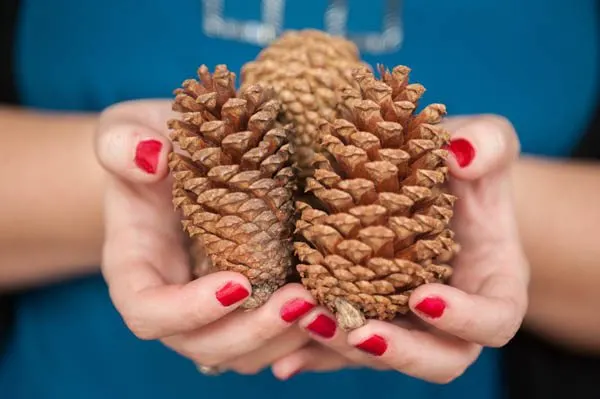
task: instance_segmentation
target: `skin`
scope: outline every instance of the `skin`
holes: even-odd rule
[[[289,299],[300,298],[310,302],[313,298],[299,285],[289,285],[279,290],[263,308],[251,313],[235,312],[239,304],[223,307],[215,298],[215,292],[229,281],[250,288],[245,277],[231,273],[216,273],[191,282],[177,218],[171,208],[166,158],[170,146],[164,122],[172,115],[167,101],[144,101],[118,104],[97,117],[36,116],[7,110],[0,115],[1,130],[20,133],[0,136],[6,156],[17,158],[17,148],[23,148],[23,156],[38,147],[15,146],[14,142],[35,143],[52,135],[52,160],[28,173],[30,177],[6,186],[27,189],[40,180],[36,172],[60,176],[64,186],[45,178],[46,209],[32,215],[31,207],[22,207],[23,198],[12,197],[2,218],[3,233],[0,248],[9,248],[19,241],[23,248],[42,248],[51,236],[57,237],[44,257],[25,250],[0,251],[0,283],[7,288],[37,284],[95,270],[80,264],[101,264],[114,303],[131,330],[141,339],[157,339],[200,365],[219,366],[250,375],[270,365],[278,378],[287,378],[298,370],[329,370],[365,364],[379,369],[390,368],[434,382],[449,382],[461,374],[476,358],[483,345],[502,346],[516,333],[527,307],[528,265],[520,244],[524,244],[528,258],[533,262],[530,306],[526,323],[556,336],[568,346],[581,343],[581,334],[591,335],[590,328],[600,329],[593,319],[594,310],[585,306],[590,299],[598,300],[595,290],[562,297],[564,313],[544,311],[545,299],[555,295],[549,282],[559,280],[564,287],[578,287],[578,281],[600,280],[593,265],[595,246],[578,247],[572,236],[561,231],[566,254],[555,254],[558,246],[545,243],[560,241],[547,227],[530,221],[551,220],[543,213],[568,208],[573,226],[589,226],[573,217],[574,208],[557,201],[545,207],[531,205],[530,198],[548,198],[546,190],[555,189],[550,183],[533,186],[524,179],[542,174],[536,160],[514,162],[519,148],[512,127],[504,119],[486,115],[451,121],[455,137],[467,137],[476,148],[476,158],[464,169],[451,160],[450,166],[462,204],[463,228],[456,226],[463,248],[452,287],[432,285],[420,288],[411,299],[412,310],[422,298],[433,294],[444,298],[448,308],[442,317],[433,320],[415,310],[417,324],[400,326],[373,321],[348,335],[339,331],[330,339],[323,339],[305,330],[307,325],[326,310],[317,307],[294,323],[283,322],[278,313]],[[136,166],[133,160],[137,144],[144,139],[156,139],[163,144],[155,174],[149,174]],[[581,218],[598,217],[589,192],[593,178],[590,171],[585,187],[575,186],[569,197],[587,212]],[[374,332],[386,338],[388,350],[378,359],[353,347]],[[557,262],[575,253],[580,254],[580,275],[555,273],[565,267]],[[45,234],[24,230],[8,241],[8,232],[18,231],[18,220],[36,220]],[[577,324],[586,326],[567,333],[560,321],[575,318],[572,309],[580,309]],[[68,211],[71,225],[52,223],[52,217]],[[31,153],[31,162],[22,165],[36,165],[44,151]],[[77,160],[59,168],[60,161],[81,153]],[[476,238],[468,235],[472,224],[480,225]],[[565,171],[555,185],[574,178]],[[4,167],[5,181],[17,180]],[[519,226],[514,222],[513,209],[516,204]],[[73,195],[63,195],[67,188],[75,188]],[[38,198],[31,189],[24,198]],[[437,367],[423,367],[434,358]],[[587,345],[600,347],[597,337]],[[88,201],[74,200],[78,195],[85,195]],[[541,259],[538,248],[544,248],[545,258]],[[81,247],[71,244],[77,239],[82,241]],[[95,154],[100,164],[92,162]],[[511,186],[517,189],[514,199]]]
[[[0,179],[4,184],[0,195],[2,206],[0,214],[0,290],[10,290],[29,287],[96,271],[99,263],[103,237],[103,196],[107,176],[94,157],[93,142],[97,115],[65,115],[4,108],[0,107]]]
[[[523,157],[513,172],[520,233],[530,261],[534,265],[530,289],[530,305],[525,323],[526,327],[556,343],[581,352],[600,353],[600,319],[598,315],[600,272],[598,261],[600,254],[597,237],[597,226],[600,221],[600,208],[597,201],[600,185],[600,165],[593,162],[562,162],[554,160]]]

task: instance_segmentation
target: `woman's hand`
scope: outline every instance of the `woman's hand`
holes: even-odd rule
[[[316,308],[299,323],[309,330],[320,344],[307,347],[276,362],[273,367],[276,375],[283,379],[301,370],[330,370],[358,364],[391,369],[432,382],[445,383],[457,378],[476,360],[483,346],[498,347],[505,345],[514,335],[520,326],[527,307],[527,289],[529,278],[529,267],[520,244],[514,212],[510,179],[510,169],[519,152],[519,144],[512,126],[501,118],[489,116],[450,118],[446,125],[453,139],[450,149],[454,156],[448,161],[452,176],[451,192],[458,197],[452,226],[462,250],[454,261],[455,271],[449,285],[429,284],[416,288],[409,302],[413,314],[396,323],[389,323],[371,320],[366,325],[347,334],[337,329],[321,315],[332,316],[320,308]]]
[[[173,116],[168,101],[136,101],[116,105],[106,110],[101,116],[96,137],[96,152],[100,163],[109,172],[110,180],[105,199],[105,221],[106,233],[102,269],[114,304],[133,333],[141,339],[158,339],[171,348],[202,366],[225,368],[244,373],[254,373],[283,356],[304,346],[311,338],[293,322],[314,306],[310,294],[299,285],[292,284],[278,290],[264,306],[251,312],[235,311],[250,293],[251,287],[245,276],[231,272],[219,272],[192,280],[189,261],[183,242],[182,229],[178,217],[173,208],[167,161],[171,146],[167,136],[166,121]]]

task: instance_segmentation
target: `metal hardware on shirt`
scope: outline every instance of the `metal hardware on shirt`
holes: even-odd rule
[[[256,45],[266,46],[285,30],[285,10],[286,0],[260,0],[261,14],[261,20],[241,20],[230,18],[224,15],[224,7],[227,0],[202,0],[203,8],[203,31],[206,36],[229,40],[234,40]],[[398,51],[402,45],[404,38],[404,31],[402,21],[402,8],[403,0],[385,0],[381,32],[356,32],[348,30],[348,21],[349,9],[348,0],[328,0],[329,4],[323,16],[324,24],[323,30],[331,34],[344,36],[353,41],[362,52],[377,54]]]

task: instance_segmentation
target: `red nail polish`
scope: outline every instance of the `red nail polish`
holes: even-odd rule
[[[334,320],[327,316],[321,314],[312,322],[306,327],[312,332],[325,338],[330,338],[334,336],[336,331],[336,324]]]
[[[381,356],[386,351],[388,346],[386,340],[382,337],[378,335],[374,335],[357,345],[355,346],[361,350],[376,356]]]
[[[292,299],[285,304],[280,311],[280,315],[283,320],[287,322],[293,322],[308,312],[315,307],[315,305],[304,300],[300,299]]]
[[[417,310],[423,313],[432,318],[437,318],[441,317],[446,307],[446,303],[440,298],[436,297],[429,297],[420,302],[416,307]]]
[[[217,291],[216,296],[219,302],[224,306],[229,306],[234,304],[249,296],[248,290],[240,284],[232,282],[229,282]]]
[[[467,166],[471,163],[475,156],[475,150],[471,143],[467,139],[459,138],[451,141],[447,148],[454,156],[459,166],[463,168]]]
[[[152,174],[156,173],[158,163],[158,159],[160,152],[162,148],[162,143],[157,140],[152,139],[150,140],[145,140],[140,142],[137,147],[134,161],[137,166],[141,169],[148,173]]]

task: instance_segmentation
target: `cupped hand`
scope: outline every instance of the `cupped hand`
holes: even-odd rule
[[[451,192],[459,198],[456,204],[452,227],[462,250],[453,262],[454,272],[449,285],[429,284],[417,288],[411,296],[409,303],[412,314],[393,323],[370,320],[366,325],[347,334],[336,327],[330,315],[321,308],[315,308],[300,321],[300,325],[307,329],[320,344],[308,346],[278,361],[273,365],[274,373],[282,379],[302,370],[330,370],[359,365],[395,370],[430,382],[445,383],[456,379],[477,359],[483,346],[500,347],[506,344],[519,329],[527,307],[527,289],[529,278],[529,266],[520,244],[512,198],[510,170],[519,153],[519,142],[511,124],[501,117],[485,116],[451,118],[446,121],[446,128],[451,132],[452,140],[449,149],[452,155],[448,162],[451,174]]]
[[[237,308],[251,293],[251,285],[243,275],[231,272],[217,272],[192,280],[190,265],[178,216],[173,209],[170,177],[168,171],[168,155],[172,148],[167,135],[166,121],[174,116],[168,101],[134,101],[115,105],[103,112],[100,118],[96,138],[96,152],[99,162],[111,176],[105,199],[105,240],[102,269],[113,302],[126,324],[137,337],[147,340],[159,339],[167,346],[202,366],[225,368],[243,373],[254,373],[278,359],[304,346],[309,339],[308,334],[294,324],[295,320],[314,306],[310,294],[299,285],[291,284],[277,291],[265,305],[251,312],[243,312]]]

